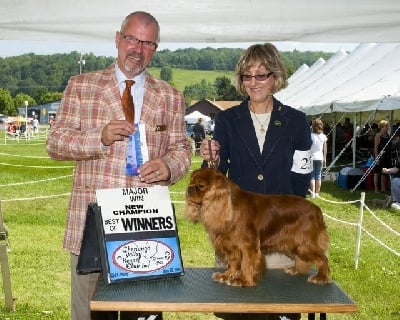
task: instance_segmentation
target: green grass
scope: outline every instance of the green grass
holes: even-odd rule
[[[224,76],[228,77],[233,84],[233,79],[234,71],[216,71],[196,70],[196,71],[185,69],[173,68],[173,72],[172,79],[174,86],[179,90],[183,92],[186,86],[193,85],[199,83],[204,79],[208,82],[213,84],[216,78],[219,77]],[[160,76],[160,72],[161,68],[148,68],[147,70],[153,75],[159,78]]]
[[[45,149],[44,141],[35,141],[27,142],[22,139],[18,145],[15,141],[7,140],[7,145],[0,144],[0,167],[1,173],[0,190],[2,210],[9,232],[11,251],[8,256],[10,265],[13,295],[15,299],[16,312],[5,311],[3,288],[0,280],[0,320],[31,320],[46,319],[63,320],[69,319],[70,274],[69,263],[69,254],[62,249],[62,242],[67,208],[72,180],[73,162],[64,162],[54,161],[48,158]],[[356,245],[356,227],[326,217],[326,221],[331,239],[330,256],[330,264],[333,280],[358,304],[359,312],[350,315],[338,314],[329,315],[329,319],[380,319],[400,319],[400,296],[399,292],[400,274],[400,258],[371,239],[366,233],[362,234],[361,252],[358,269],[354,269],[354,258]],[[189,173],[182,180],[170,188],[172,198],[176,205],[176,213],[184,266],[212,266],[214,262],[213,251],[202,226],[190,223],[184,216],[183,193],[187,185]],[[349,222],[356,223],[359,217],[359,203],[339,204],[335,203],[360,199],[360,191],[352,192],[340,188],[334,183],[324,181],[321,196],[327,200],[311,200],[320,205],[324,213],[334,218]],[[364,227],[396,251],[400,251],[399,237],[384,228],[365,209],[364,216]],[[368,191],[366,195],[367,204],[379,218],[396,230],[400,230],[400,213],[391,209],[384,210],[372,207],[372,199],[378,196]],[[186,313],[165,313],[166,320],[187,319],[216,319],[212,314]],[[198,157],[193,157],[192,169],[198,168],[200,164]]]

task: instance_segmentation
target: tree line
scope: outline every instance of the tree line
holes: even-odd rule
[[[55,101],[60,99],[70,77],[80,73],[103,69],[115,61],[115,57],[96,56],[92,53],[84,55],[84,65],[79,52],[74,51],[67,54],[38,55],[31,53],[12,57],[0,58],[0,113],[8,115],[17,115],[17,107],[22,107],[27,100],[30,106]],[[160,78],[173,84],[173,68],[179,68],[193,70],[203,70],[234,71],[236,63],[244,49],[234,48],[206,48],[202,49],[188,48],[172,51],[167,49],[156,52],[149,67],[161,67]],[[187,86],[183,91],[186,102],[194,99],[211,98],[216,97],[220,100],[238,100],[239,97],[229,79],[225,77],[218,77],[213,84],[203,80],[198,84]],[[332,53],[307,51],[303,52],[295,50],[291,52],[281,52],[289,76],[303,64],[311,65],[319,58],[329,59]]]

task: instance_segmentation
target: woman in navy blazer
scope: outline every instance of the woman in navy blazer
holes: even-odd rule
[[[305,197],[309,186],[311,170],[311,132],[304,113],[283,104],[272,96],[287,85],[286,72],[282,61],[277,50],[271,43],[253,45],[247,49],[237,63],[235,74],[237,91],[248,97],[239,105],[218,113],[215,119],[215,127],[212,142],[205,140],[201,143],[200,153],[204,160],[203,167],[212,160],[220,171],[225,174],[243,189],[254,192],[273,194],[292,194]],[[293,265],[293,261],[282,254],[266,255],[267,267],[281,268]],[[248,314],[244,315],[226,314],[217,314],[217,316],[226,319],[262,319],[280,319],[281,315],[269,314]],[[300,319],[300,314],[287,315],[291,320]],[[217,266],[221,267],[221,260],[217,257]]]
[[[210,154],[208,141],[203,141],[200,151],[203,158],[207,161],[213,159],[217,162],[219,170],[244,189],[255,192],[273,194],[293,194],[305,197],[309,186],[311,170],[311,146],[310,129],[304,113],[283,104],[272,96],[287,85],[286,72],[277,50],[271,43],[254,45],[249,48],[240,59],[236,67],[236,84],[239,92],[249,96],[239,105],[218,113],[215,119],[215,127],[211,146],[212,158]]]
[[[308,189],[310,177],[310,159],[309,155],[310,145],[310,131],[304,113],[284,105],[274,98],[270,121],[261,153],[260,150],[253,123],[248,107],[250,100],[246,99],[240,105],[219,113],[215,120],[214,139],[220,144],[219,155],[219,170],[227,175],[243,189],[260,193],[277,194],[293,194],[305,197]],[[294,164],[295,160],[299,163]]]

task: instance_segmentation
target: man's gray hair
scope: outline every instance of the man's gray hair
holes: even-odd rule
[[[127,16],[125,18],[122,22],[120,31],[123,32],[124,29],[126,25],[130,18],[135,17],[137,16],[139,19],[147,25],[152,23],[156,24],[157,30],[157,42],[161,41],[160,40],[160,28],[159,24],[157,20],[154,16],[149,13],[142,11],[136,11],[131,13]]]

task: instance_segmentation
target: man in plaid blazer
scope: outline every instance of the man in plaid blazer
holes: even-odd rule
[[[126,17],[122,23],[120,31],[116,32],[115,40],[118,56],[116,63],[103,70],[71,77],[66,88],[46,145],[48,154],[55,160],[76,160],[72,193],[70,201],[63,247],[71,252],[71,319],[78,320],[111,319],[113,315],[105,313],[91,313],[89,305],[99,274],[77,275],[75,271],[80,249],[88,204],[96,201],[95,189],[163,185],[170,185],[179,180],[187,171],[190,165],[191,150],[186,134],[184,118],[185,112],[184,98],[181,93],[167,83],[148,74],[145,69],[153,56],[159,42],[159,26],[157,20],[146,12],[134,12]],[[121,102],[121,97],[127,78],[136,81],[131,89],[135,110],[135,123],[144,124],[149,160],[142,165],[137,176],[126,175],[125,170],[128,138],[134,131],[134,124],[126,121]],[[121,314],[121,319],[137,319],[131,315],[125,314],[125,318]],[[158,315],[157,320],[163,315]]]

